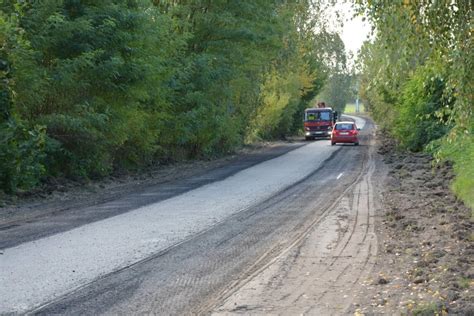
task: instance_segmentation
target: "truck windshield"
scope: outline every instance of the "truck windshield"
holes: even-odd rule
[[[329,111],[315,111],[311,112],[306,112],[305,115],[305,121],[330,121],[331,119],[331,115]]]

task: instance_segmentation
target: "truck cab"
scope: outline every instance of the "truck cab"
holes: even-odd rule
[[[337,112],[333,111],[331,107],[320,107],[316,108],[309,108],[305,109],[304,114],[304,131],[305,139],[309,140],[317,138],[330,138],[333,126],[337,119]]]

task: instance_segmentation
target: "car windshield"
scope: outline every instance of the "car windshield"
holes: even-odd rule
[[[336,124],[335,129],[338,130],[352,130],[354,129],[354,125],[349,123],[345,124],[344,123],[342,124]]]
[[[312,112],[306,112],[305,115],[305,120],[308,121],[329,121],[331,120],[331,116],[329,111],[314,111]]]

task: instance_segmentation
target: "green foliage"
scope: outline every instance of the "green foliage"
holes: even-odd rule
[[[29,130],[22,125],[13,121],[0,123],[0,165],[2,168],[0,175],[0,189],[8,193],[13,193],[18,189],[29,189],[35,186],[39,181],[45,170],[42,164],[44,157],[45,133],[43,128],[39,127]]]
[[[471,118],[469,131],[462,132],[458,130],[453,130],[451,134],[457,135],[452,138],[445,138],[433,144],[430,149],[438,149],[434,152],[436,158],[440,161],[449,160],[454,162],[454,170],[456,177],[452,184],[452,188],[459,198],[465,201],[467,205],[471,207],[474,217],[474,137],[472,137],[474,130],[474,119]]]
[[[29,128],[22,123],[15,117],[15,113],[12,104],[12,91],[11,84],[12,78],[10,61],[12,46],[22,44],[12,34],[12,24],[0,11],[0,190],[9,193],[13,193],[20,189],[29,189],[37,185],[45,170],[42,163],[44,158],[45,133],[44,128],[37,126]]]
[[[425,316],[440,315],[447,314],[446,309],[441,302],[431,302],[427,303],[423,302],[424,303],[420,303],[410,312],[415,316]]]
[[[331,53],[329,60],[328,70],[329,70],[327,81],[317,98],[319,100],[323,100],[326,104],[339,112],[342,112],[347,102],[354,99],[353,83],[355,79],[354,75],[348,70],[345,50],[344,48],[344,44],[338,34],[328,34],[331,39],[330,51]]]
[[[60,0],[56,1],[8,1],[0,3],[0,112],[7,143],[1,145],[11,157],[25,148],[38,160],[26,159],[37,172],[25,173],[25,179],[8,185],[10,190],[31,186],[43,176],[82,178],[102,177],[118,169],[136,169],[157,162],[218,155],[230,152],[245,141],[282,137],[296,129],[301,123],[301,112],[320,91],[331,71],[342,58],[343,49],[333,50],[335,35],[324,30],[324,16],[318,3],[310,1],[287,2],[258,0],[254,1],[156,1],[134,0],[94,1]],[[4,122],[21,122],[21,127],[13,127]],[[0,165],[0,173],[13,168]]]
[[[355,99],[353,91],[351,90],[352,82],[354,78],[350,74],[344,73],[333,73],[328,79],[327,83],[324,87],[321,93],[318,97],[319,100],[324,100],[326,104],[330,106],[334,109],[340,112],[343,112],[345,107],[348,102]]]
[[[161,64],[168,55],[157,46],[167,30],[152,27],[152,15],[143,12],[135,1],[118,1],[105,3],[66,1],[50,2],[29,2],[18,8],[23,45],[11,51],[12,70],[15,80],[12,88],[15,92],[14,104],[17,114],[33,125],[38,124],[46,126],[48,137],[57,144],[52,151],[48,151],[48,168],[51,174],[63,173],[72,177],[104,176],[118,165],[142,164],[149,161],[155,149],[155,133],[149,120],[152,116],[146,112],[157,109],[167,101],[155,91],[162,91],[167,77]],[[161,22],[158,16],[154,22]]]
[[[366,43],[362,49],[359,67],[361,73],[360,92],[365,104],[376,120],[390,130],[403,146],[411,150],[430,149],[439,160],[443,159],[453,161],[457,176],[453,184],[454,191],[472,207],[473,186],[472,175],[474,168],[472,164],[473,121],[474,83],[472,75],[474,71],[474,55],[472,31],[474,5],[472,1],[377,1],[357,0],[358,8],[369,17],[376,30],[376,36],[373,43]]]
[[[248,143],[260,139],[266,139],[274,137],[277,129],[282,128],[283,136],[285,133],[287,128],[281,126],[284,117],[291,118],[293,115],[288,115],[284,116],[285,111],[292,111],[288,108],[295,104],[295,100],[298,96],[299,88],[298,82],[294,75],[288,74],[284,77],[280,76],[275,70],[268,77],[262,86],[262,106],[258,109],[258,113],[254,118],[249,127]],[[293,89],[289,89],[288,85],[294,85]]]
[[[0,123],[4,123],[10,119],[12,115],[12,102],[11,79],[11,75],[10,54],[12,45],[16,44],[16,39],[12,36],[13,32],[13,25],[5,15],[0,10]]]
[[[419,151],[432,141],[445,136],[449,130],[449,126],[446,121],[446,118],[439,117],[436,113],[443,109],[448,109],[452,106],[452,102],[449,102],[450,96],[445,91],[445,82],[440,72],[428,66],[418,68],[416,73],[405,84],[402,90],[399,103],[395,106],[398,114],[394,122],[393,133],[399,140],[401,145],[406,148],[413,151]]]
[[[345,107],[343,113],[350,114],[355,114],[356,112],[356,104],[354,103],[347,103]],[[365,110],[365,106],[363,103],[359,102],[359,112],[363,113],[367,110]]]

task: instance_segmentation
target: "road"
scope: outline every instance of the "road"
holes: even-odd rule
[[[350,302],[350,291],[370,270],[377,248],[373,220],[376,207],[374,181],[376,166],[373,150],[373,123],[356,118],[359,126],[365,126],[361,133],[361,146],[332,146],[325,140],[305,143],[280,152],[261,162],[226,166],[219,174],[203,174],[188,180],[186,185],[166,184],[155,190],[148,189],[121,199],[87,207],[83,212],[72,212],[67,219],[53,216],[7,227],[1,231],[2,247],[0,258],[0,313],[77,314],[125,314],[148,313],[171,314],[210,313],[219,314],[250,313],[342,313]],[[99,213],[104,215],[86,220],[83,214]],[[54,231],[55,221],[60,229]]]

